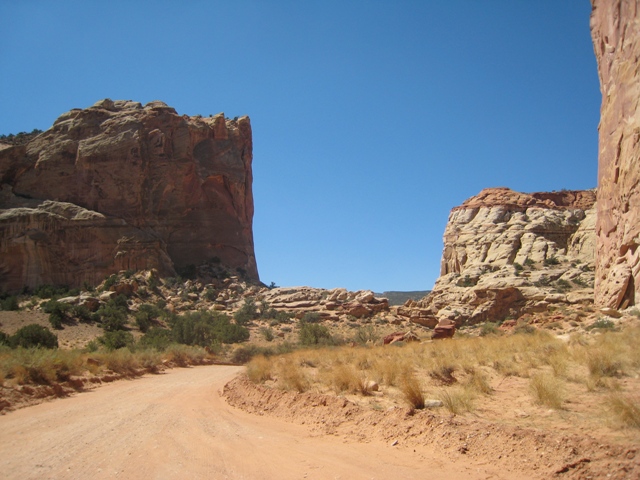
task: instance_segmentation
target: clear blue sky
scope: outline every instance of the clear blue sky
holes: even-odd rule
[[[254,237],[259,272],[264,283],[384,291],[430,289],[439,274],[442,236],[450,209],[486,187],[505,186],[525,192],[596,187],[600,93],[589,29],[589,0],[479,0],[173,1],[0,1],[0,134],[45,129],[62,113],[74,107],[88,107],[101,98],[165,101],[181,114],[250,115],[254,134]]]

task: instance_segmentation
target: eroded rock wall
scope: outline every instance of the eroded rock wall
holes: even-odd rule
[[[409,302],[398,312],[417,323],[431,327],[443,319],[455,320],[458,325],[500,320],[547,309],[551,303],[591,302],[593,292],[594,248],[595,242],[595,190],[524,194],[505,188],[490,188],[471,198],[452,210],[445,230],[441,274],[430,294],[418,302]]]
[[[0,289],[9,290],[46,283],[58,283],[76,286],[86,281],[93,283],[120,269],[156,268],[163,274],[175,274],[175,270],[216,257],[230,267],[245,272],[248,278],[258,280],[252,233],[253,204],[252,191],[252,133],[248,116],[229,121],[222,113],[208,118],[178,115],[174,109],[161,102],[152,102],[144,106],[136,102],[105,99],[86,109],[74,109],[60,116],[51,128],[25,144],[0,149],[0,231]]]
[[[640,241],[640,76],[639,66],[640,50],[640,6],[638,0],[592,0],[591,31],[598,68],[602,96],[601,117],[599,128],[598,205],[596,228],[597,238],[595,300],[598,305],[615,308],[623,308],[637,303],[640,298],[640,252],[638,248]]]

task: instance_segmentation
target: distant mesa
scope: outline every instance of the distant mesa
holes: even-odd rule
[[[123,270],[155,269],[162,275],[175,275],[177,271],[215,258],[231,269],[244,273],[248,279],[259,280],[254,250],[252,223],[254,209],[252,191],[252,134],[249,117],[228,120],[222,113],[209,117],[180,115],[165,103],[156,100],[143,106],[139,102],[104,99],[85,109],[73,109],[61,115],[47,131],[29,137],[25,143],[0,143],[0,289],[11,292],[44,284],[80,286],[85,282],[95,285],[111,274]]]

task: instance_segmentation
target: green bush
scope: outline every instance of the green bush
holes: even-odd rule
[[[118,277],[116,274],[112,274],[105,280],[102,289],[103,291],[107,291],[118,281]]]
[[[327,327],[318,324],[308,323],[302,320],[301,319],[299,326],[298,336],[300,344],[308,346],[322,344],[329,345],[334,343],[331,335]]]
[[[42,299],[49,299],[53,298],[56,299],[65,296],[76,295],[80,292],[78,289],[70,290],[68,286],[41,285],[35,289],[34,294],[35,295]]]
[[[309,323],[317,323],[321,321],[321,317],[319,313],[317,312],[306,312],[303,316],[301,320],[302,322]]]
[[[0,310],[9,311],[15,311],[19,310],[19,306],[17,297],[15,296],[5,296],[7,297],[1,299],[0,302]]]
[[[233,317],[238,325],[245,325],[257,317],[257,307],[255,304],[254,300],[250,298],[246,298],[244,303],[240,309],[234,313]]]
[[[81,322],[90,322],[92,319],[92,314],[86,306],[82,305],[73,305],[69,311],[70,315],[77,319]]]
[[[274,338],[273,330],[270,328],[265,327],[261,327],[259,331],[262,336],[266,341],[271,342]]]
[[[190,345],[196,345],[204,347],[213,345],[215,343],[236,343],[244,341],[249,338],[249,332],[245,327],[231,322],[228,316],[221,313],[200,311],[201,312],[192,312],[176,317],[171,321],[172,337],[178,343]]]
[[[30,324],[19,329],[14,335],[9,338],[9,345],[14,348],[18,347],[29,348],[35,347],[52,348],[58,348],[58,340],[56,335],[47,328],[36,324]]]
[[[142,304],[137,311],[134,316],[137,325],[141,332],[145,333],[152,325],[154,320],[156,320],[161,316],[162,312],[157,306],[149,304]]]
[[[107,350],[115,350],[126,347],[134,345],[134,338],[132,334],[128,332],[121,330],[117,330],[115,331],[108,331],[103,334],[98,340]]]
[[[175,343],[172,336],[172,332],[170,330],[157,327],[151,327],[146,332],[139,340],[139,345],[143,348],[151,348],[160,351],[164,351],[167,347],[173,343]]]
[[[6,346],[10,345],[10,340],[9,342],[10,336],[4,332],[0,331],[0,345],[2,345]]]
[[[560,264],[560,260],[554,255],[545,259],[543,263],[544,263],[545,266],[558,265]]]
[[[42,309],[45,313],[49,313],[49,321],[54,329],[61,329],[64,322],[68,321],[68,317],[67,315],[71,308],[71,305],[59,302],[53,299],[41,304]]]
[[[482,336],[497,335],[501,333],[499,329],[498,328],[498,324],[493,322],[485,322],[481,327],[479,334],[479,336]]]
[[[606,319],[600,318],[586,328],[586,330],[601,329],[611,330],[615,329],[615,325],[613,321]]]

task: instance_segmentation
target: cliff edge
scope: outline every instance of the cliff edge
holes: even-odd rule
[[[60,116],[49,129],[22,145],[0,145],[0,290],[14,291],[43,284],[81,285],[85,282],[96,285],[106,276],[119,270],[156,268],[162,275],[172,275],[186,267],[214,259],[246,275],[248,279],[258,280],[252,233],[253,206],[252,185],[252,135],[249,117],[229,120],[222,114],[208,117],[179,115],[174,109],[159,101],[146,104],[105,99],[86,109],[74,109]]]

